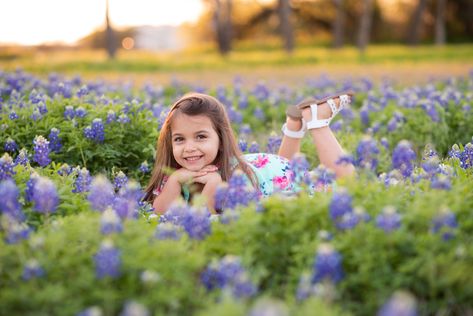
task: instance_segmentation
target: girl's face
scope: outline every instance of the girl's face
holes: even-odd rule
[[[217,156],[219,147],[219,139],[218,135],[214,129],[211,120],[207,116],[203,115],[190,116],[185,114],[180,113],[173,118],[171,125],[171,135],[173,155],[177,163],[182,167],[192,171],[198,171],[207,165],[212,164]]]

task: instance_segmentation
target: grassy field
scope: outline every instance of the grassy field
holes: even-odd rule
[[[205,47],[173,53],[155,53],[139,51],[119,51],[115,60],[108,60],[105,51],[83,51],[79,50],[59,51],[49,51],[30,49],[0,49],[0,69],[11,71],[18,68],[40,75],[56,72],[73,75],[78,74],[85,78],[124,79],[139,82],[147,81],[167,83],[174,78],[204,84],[225,84],[232,81],[235,75],[240,75],[249,82],[264,80],[297,85],[309,78],[326,74],[333,78],[366,77],[376,80],[387,77],[407,83],[422,82],[432,78],[466,75],[473,69],[473,44],[440,47],[430,46],[409,47],[398,45],[370,46],[363,56],[353,47],[336,50],[320,46],[306,46],[298,48],[290,55],[274,47],[265,47],[253,48],[246,46],[238,47],[226,57],[219,56],[213,48]]]

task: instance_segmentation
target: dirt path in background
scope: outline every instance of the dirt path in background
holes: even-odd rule
[[[219,70],[176,72],[136,73],[117,74],[109,73],[99,77],[108,80],[129,80],[138,85],[148,82],[155,84],[168,85],[173,79],[209,88],[231,84],[236,76],[241,76],[244,86],[251,86],[258,82],[263,81],[270,86],[287,85],[291,87],[303,85],[310,79],[316,79],[326,74],[330,79],[341,80],[348,78],[360,78],[364,77],[376,81],[388,78],[401,85],[422,84],[432,79],[445,79],[451,77],[469,76],[473,71],[473,64],[448,62],[444,63],[396,64],[371,65],[323,65],[280,68],[260,68],[223,71]],[[87,79],[93,79],[98,77],[91,75],[83,75]]]

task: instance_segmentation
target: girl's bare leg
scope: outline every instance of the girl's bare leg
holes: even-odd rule
[[[336,163],[344,153],[342,148],[329,126],[309,130],[310,135],[311,135],[319,157],[320,163],[326,167],[334,171],[337,177],[342,177],[354,174],[354,166],[350,164],[338,164]],[[318,119],[328,119],[331,115],[331,109],[327,103],[318,105]],[[306,108],[301,111],[305,122],[311,121],[312,117],[310,108]],[[339,103],[339,99],[336,99],[337,107]]]
[[[292,159],[294,155],[300,151],[301,139],[288,137],[287,135],[283,135],[282,141],[279,150],[277,154],[288,159]],[[299,131],[302,127],[302,121],[287,117],[286,120],[287,128],[292,131]]]

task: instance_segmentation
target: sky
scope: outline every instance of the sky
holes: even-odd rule
[[[106,1],[102,0],[0,0],[0,44],[9,44],[32,45],[57,42],[72,44],[79,39],[104,26]],[[112,26],[119,28],[120,27],[142,25],[178,25],[184,22],[195,22],[203,10],[202,0],[109,0],[109,10]]]

